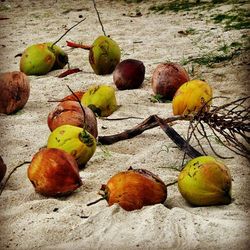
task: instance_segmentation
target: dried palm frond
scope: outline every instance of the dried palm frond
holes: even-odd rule
[[[121,140],[124,140],[132,138],[142,133],[146,130],[159,126],[164,130],[164,131],[178,146],[181,149],[190,156],[194,157],[202,154],[193,148],[189,143],[191,138],[194,137],[198,144],[204,155],[206,155],[205,150],[200,141],[199,135],[203,137],[214,153],[217,157],[225,158],[217,153],[210,138],[208,129],[213,134],[217,141],[221,142],[223,146],[235,153],[250,159],[250,136],[249,138],[250,130],[250,104],[249,106],[250,96],[242,98],[226,103],[220,106],[212,106],[210,111],[204,112],[205,106],[195,115],[178,116],[174,116],[162,119],[155,115],[151,116],[133,128],[114,135],[106,136],[99,136],[98,139],[99,143],[104,144],[112,144]],[[190,121],[187,140],[184,139],[171,127],[168,124],[174,121],[181,121],[183,120]]]
[[[198,143],[204,154],[204,148],[199,143],[200,141],[197,134],[200,134],[207,142],[214,153],[216,155],[222,158],[227,158],[221,156],[215,151],[208,135],[208,129],[211,131],[216,140],[220,142],[224,146],[233,152],[240,155],[245,157],[250,158],[250,149],[249,145],[250,141],[250,105],[249,107],[250,96],[242,98],[240,98],[234,101],[224,104],[224,105],[212,107],[212,108],[209,112],[199,113],[190,121],[191,132]]]

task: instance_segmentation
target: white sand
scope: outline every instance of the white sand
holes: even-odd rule
[[[46,198],[36,193],[27,176],[27,165],[20,168],[13,174],[0,198],[0,249],[142,249],[247,249],[250,244],[249,208],[250,200],[249,169],[247,160],[234,154],[218,144],[214,143],[215,150],[225,155],[233,155],[233,159],[224,160],[230,169],[233,177],[233,186],[232,193],[234,200],[230,205],[195,208],[187,204],[178,191],[177,186],[168,187],[168,197],[165,203],[146,207],[140,210],[126,212],[117,205],[108,208],[106,200],[87,208],[86,204],[99,198],[97,193],[101,185],[106,183],[111,176],[132,166],[136,168],[145,168],[158,175],[166,184],[175,180],[179,173],[172,167],[180,167],[183,155],[159,128],[154,128],[135,138],[108,146],[99,147],[85,169],[80,172],[84,185],[67,198]],[[112,75],[98,76],[94,74],[88,62],[88,53],[80,50],[70,51],[65,45],[67,39],[90,44],[102,32],[92,5],[91,1],[14,1],[1,2],[7,9],[0,12],[0,16],[11,18],[0,21],[1,33],[0,44],[1,72],[18,70],[20,58],[13,58],[29,45],[41,42],[54,41],[67,29],[79,20],[79,15],[86,17],[86,21],[74,29],[57,44],[68,50],[71,66],[82,68],[82,72],[61,79],[54,77],[64,70],[53,71],[42,77],[31,76],[31,92],[29,100],[24,109],[15,115],[0,115],[0,153],[8,168],[8,173],[16,166],[24,161],[30,161],[39,148],[45,145],[50,132],[47,125],[47,114],[57,105],[46,101],[53,99],[60,99],[69,93],[66,84],[75,90],[85,89],[93,83],[99,84],[104,83],[112,85]],[[171,104],[151,103],[149,99],[152,92],[150,84],[151,75],[156,65],[167,60],[178,62],[189,56],[197,56],[234,41],[239,41],[246,30],[225,32],[220,24],[214,24],[210,17],[211,12],[181,12],[177,14],[170,12],[162,15],[149,13],[148,8],[154,1],[148,1],[142,4],[126,4],[122,1],[99,1],[97,3],[107,33],[118,42],[122,50],[122,59],[131,58],[142,60],[146,68],[146,77],[142,87],[136,90],[116,91],[118,101],[121,106],[111,117],[121,117],[134,116],[145,118],[152,114],[157,114],[163,118],[172,115]],[[195,77],[204,79],[212,85],[216,96],[220,95],[227,96],[233,99],[242,96],[246,96],[249,90],[249,71],[247,71],[247,54],[225,64],[221,63],[214,68],[195,66]],[[116,133],[132,127],[142,121],[134,119],[122,121],[106,121],[98,119],[99,135],[107,135]],[[186,135],[188,125],[180,122],[174,126],[180,134]],[[196,30],[197,34],[186,36],[180,35],[177,31],[186,30],[191,27]],[[128,16],[136,14],[136,9],[141,10],[142,16],[134,18]],[[218,9],[212,9],[215,14],[231,6],[222,6]],[[225,100],[217,99],[215,104],[220,104]],[[68,9],[72,10],[66,14],[61,14]],[[190,63],[185,69],[191,69]]]

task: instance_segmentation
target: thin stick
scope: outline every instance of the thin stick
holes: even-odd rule
[[[103,24],[102,23],[99,12],[97,8],[95,0],[92,0],[95,10],[97,14],[98,18],[100,24],[104,35],[106,36],[106,35]]]
[[[101,120],[114,121],[124,120],[131,119],[144,119],[140,117],[129,116],[129,117],[114,118],[100,117]]]
[[[81,20],[74,25],[70,28],[57,40],[53,43],[51,47],[53,48],[53,46],[61,40],[68,32],[81,23],[87,19],[85,18]]]
[[[0,197],[8,181],[13,173],[20,167],[26,164],[30,164],[32,162],[28,161],[26,161],[22,163],[15,167],[9,174],[2,185],[0,189]]]
[[[97,200],[89,203],[88,202],[87,206],[90,206],[95,204],[101,201],[106,199],[106,197],[102,197]]]
[[[215,149],[213,147],[207,135],[204,125],[201,123],[200,124],[202,131],[202,135],[203,133],[204,137],[208,143],[208,144],[215,155],[220,158],[225,159],[229,159],[234,157],[225,157],[217,153]]]
[[[206,153],[200,141],[200,140],[196,134],[194,130],[193,136],[195,137],[195,138],[198,144],[198,145],[202,151],[205,156],[206,154]],[[193,129],[193,125],[191,122],[190,124]],[[204,137],[205,136],[202,136],[202,140]],[[197,131],[199,129],[197,126]]]
[[[211,113],[217,112],[219,110],[225,109],[227,107],[242,101],[243,99],[243,102],[250,98],[250,96],[246,96],[248,97],[244,97],[236,100],[229,103],[227,103],[223,105],[215,107],[212,111],[211,109]]]
[[[193,127],[193,123],[194,119],[191,119],[189,123],[187,134],[187,144],[190,144],[190,139],[191,141],[192,136],[195,132],[195,127]],[[182,160],[181,168],[183,168],[186,157],[186,154],[188,153],[184,152]],[[190,129],[192,128],[192,130]],[[190,131],[191,130],[191,133]]]
[[[167,187],[177,184],[175,183],[178,183],[178,180],[175,181],[167,184],[164,186]]]
[[[69,86],[70,85],[66,85],[70,91],[76,99],[80,106],[83,112],[84,120],[83,130],[84,128],[85,130],[87,126],[86,125],[86,113],[83,107],[79,98],[78,97]]]

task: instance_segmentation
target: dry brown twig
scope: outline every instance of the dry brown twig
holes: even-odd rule
[[[250,135],[250,104],[249,106],[250,96],[232,101],[220,106],[212,107],[211,111],[202,112],[204,105],[196,115],[176,116],[169,117],[165,119],[162,119],[155,115],[149,117],[141,123],[131,129],[129,129],[117,134],[106,136],[99,136],[98,141],[102,144],[112,144],[119,141],[132,138],[142,133],[146,130],[159,126],[163,129],[166,134],[176,143],[178,147],[191,157],[194,157],[202,154],[193,148],[189,143],[192,137],[198,142],[198,145],[205,156],[206,154],[205,150],[198,135],[203,137],[215,155],[221,158],[227,158],[218,154],[214,148],[207,130],[210,130],[215,139],[228,149],[237,154],[250,159],[250,150],[249,146],[250,140],[249,133]],[[168,124],[174,121],[184,121],[182,120],[190,121],[190,126],[187,140],[184,139],[172,128]]]
[[[26,161],[24,162],[23,162],[15,167],[13,169],[8,175],[3,183],[1,183],[0,188],[0,197],[4,189],[7,184],[8,181],[12,175],[16,170],[24,165],[32,163],[30,161]]]
[[[101,26],[104,36],[106,36],[106,33],[102,22],[100,16],[99,12],[97,8],[95,0],[92,0],[94,7],[95,10],[98,18],[98,20]]]

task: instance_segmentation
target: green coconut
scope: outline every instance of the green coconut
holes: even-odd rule
[[[56,60],[56,58],[55,54],[51,48],[46,45],[48,44],[43,43],[41,44],[36,44],[32,45],[26,49],[25,50],[22,54],[22,56],[20,62],[20,71],[26,74],[27,75],[43,75],[48,73],[52,68]]]
[[[99,36],[94,42],[91,47],[89,55],[89,61],[92,68],[97,75],[102,75],[111,74],[114,70],[117,64],[120,62],[121,54],[120,48],[116,42],[110,38],[106,36]]]
[[[46,74],[53,69],[62,69],[68,62],[68,56],[59,46],[55,45],[54,46],[52,42],[47,42],[49,43],[34,44],[27,48],[22,54],[22,56],[20,62],[20,71],[24,72],[27,75],[44,75]]]

